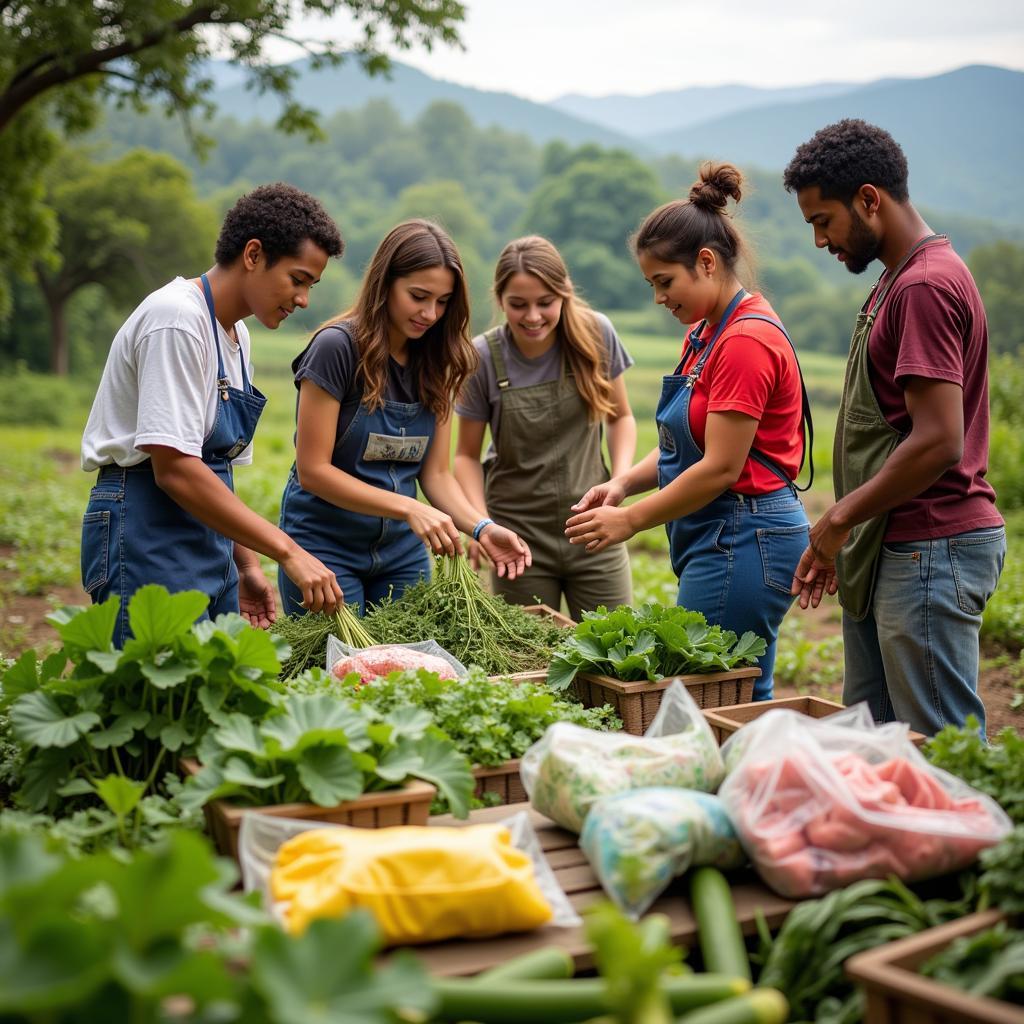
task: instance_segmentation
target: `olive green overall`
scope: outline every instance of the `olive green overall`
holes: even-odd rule
[[[833,477],[836,500],[840,499],[875,476],[904,436],[889,424],[881,410],[870,377],[869,339],[876,315],[891,287],[910,259],[922,246],[947,236],[933,234],[918,241],[897,266],[881,289],[876,285],[858,316],[851,340],[833,448]],[[845,612],[858,621],[863,620],[870,610],[879,559],[888,518],[887,514],[866,521],[853,528],[849,539],[836,557],[836,571],[839,587],[839,598]]]
[[[559,379],[522,387],[511,387],[496,328],[485,335],[496,372],[500,397],[499,428],[492,455],[485,462],[485,492],[488,514],[501,524],[516,531],[531,548],[534,562],[524,575],[511,582],[492,573],[493,590],[515,604],[544,603],[558,609],[564,593],[570,616],[578,621],[582,612],[603,604],[610,607],[631,601],[631,569],[625,545],[616,544],[598,553],[586,553],[584,545],[571,545],[563,532],[572,507],[589,488],[610,479],[602,454],[602,423],[590,421],[589,412],[563,356]]]

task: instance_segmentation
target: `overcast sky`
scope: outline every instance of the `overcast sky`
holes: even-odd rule
[[[922,77],[977,62],[1024,70],[1024,0],[748,0],[467,0],[468,15],[461,29],[465,52],[441,46],[432,52],[395,52],[391,55],[436,77],[544,101],[572,92],[594,95],[621,93],[638,95],[690,86],[735,83],[762,86],[800,85],[825,81],[862,81],[885,77]],[[293,30],[320,37],[352,38],[344,18],[328,23],[310,20],[293,25]],[[275,43],[274,58],[292,59],[297,53]]]

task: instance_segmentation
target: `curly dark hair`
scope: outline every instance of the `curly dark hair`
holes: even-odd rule
[[[808,141],[799,146],[784,172],[783,182],[787,191],[792,192],[815,186],[819,188],[823,198],[839,200],[849,205],[861,185],[870,184],[883,189],[898,203],[909,199],[907,161],[903,150],[886,130],[859,119],[843,119],[820,130]]]
[[[303,241],[309,239],[331,256],[340,256],[344,249],[344,243],[337,225],[314,196],[286,183],[279,182],[258,187],[240,198],[225,216],[216,245],[215,258],[218,265],[227,266],[241,255],[248,241],[255,238],[261,242],[269,267],[282,257],[296,255]]]

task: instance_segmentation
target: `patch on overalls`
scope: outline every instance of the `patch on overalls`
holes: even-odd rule
[[[241,438],[239,438],[236,442],[227,452],[225,456],[226,460],[232,460],[238,457],[248,446],[248,442]]]
[[[370,432],[363,455],[365,461],[416,462],[422,461],[430,440],[429,436],[391,436]]]
[[[674,436],[668,426],[663,423],[658,423],[659,445],[660,449],[670,454],[676,453],[676,445]]]

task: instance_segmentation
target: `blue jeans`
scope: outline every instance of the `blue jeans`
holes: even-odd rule
[[[876,721],[903,720],[914,730],[931,736],[949,723],[961,726],[969,714],[976,715],[984,732],[985,708],[977,693],[979,661],[979,635],[984,607],[996,588],[1005,559],[1006,539],[1004,527],[974,530],[946,538],[885,544],[881,553],[871,610],[860,623],[844,615],[845,682],[843,696],[846,705],[866,700]]]
[[[727,492],[697,512],[672,523],[672,565],[680,579],[677,604],[703,613],[709,622],[741,634],[749,629],[767,640],[767,653],[757,661],[763,675],[755,683],[754,700],[771,699],[773,692],[773,674],[779,626],[793,600],[790,591],[793,574],[808,541],[809,524],[801,501],[786,487],[762,496],[746,497]]]

